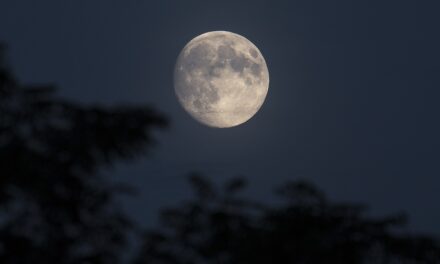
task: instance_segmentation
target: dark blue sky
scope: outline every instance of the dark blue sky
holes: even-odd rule
[[[252,187],[249,195],[267,201],[272,187],[289,179],[305,178],[313,181],[336,200],[368,202],[374,213],[382,214],[404,210],[409,212],[414,230],[440,233],[440,121],[440,65],[439,5],[432,1],[330,1],[326,0],[278,1],[168,1],[127,0],[114,1],[5,0],[0,2],[0,39],[8,44],[13,68],[22,82],[50,82],[58,85],[62,96],[85,103],[116,104],[151,104],[168,115],[172,122],[171,130],[159,134],[159,145],[151,157],[115,167],[110,174],[136,185],[140,193],[138,197],[127,201],[125,206],[140,222],[151,224],[155,218],[155,210],[162,205],[172,204],[189,194],[184,175],[192,170],[200,171],[219,181],[238,174],[247,176]],[[181,108],[174,95],[172,77],[175,60],[181,48],[196,35],[212,30],[225,30],[235,32],[248,38],[261,50],[268,64],[271,82],[266,102],[256,116],[241,126],[229,129],[214,129],[201,125],[189,117]]]

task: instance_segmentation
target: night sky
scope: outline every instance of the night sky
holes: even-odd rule
[[[123,0],[117,1],[1,0],[0,5],[0,40],[7,44],[12,68],[22,83],[55,83],[59,88],[59,95],[81,103],[152,105],[170,118],[171,128],[158,134],[158,145],[149,157],[142,157],[134,162],[117,164],[104,173],[119,181],[125,181],[138,188],[139,195],[124,201],[125,209],[142,224],[151,225],[156,221],[156,209],[166,205],[172,205],[190,195],[185,176],[192,171],[199,171],[219,182],[232,176],[243,175],[247,177],[251,187],[247,195],[270,203],[270,192],[276,185],[286,181],[301,178],[313,181],[333,199],[354,202],[364,202],[371,206],[372,213],[381,215],[405,210],[410,214],[412,230],[440,234],[440,121],[440,65],[440,5],[433,1],[305,1],[171,1]],[[260,111],[249,121],[237,127],[226,129],[213,129],[197,123],[179,105],[173,90],[173,68],[179,52],[188,41],[199,34],[215,30],[226,30],[245,36],[257,46],[265,57],[270,73],[269,93]]]

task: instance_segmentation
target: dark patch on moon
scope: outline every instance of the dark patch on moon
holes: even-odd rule
[[[221,61],[219,61],[215,63],[206,67],[206,72],[204,69],[203,71],[203,75],[206,77],[220,77],[220,72],[217,70],[224,68],[225,63]]]
[[[195,100],[193,102],[194,107],[200,111],[205,111],[210,110],[212,104],[213,104],[220,100],[220,97],[216,91],[212,89],[208,89],[203,92],[204,97],[203,95],[202,97]]]
[[[226,60],[227,61],[229,61],[231,68],[235,71],[239,73],[243,73],[244,68],[252,67],[250,65],[254,64],[251,60],[246,57],[242,52],[236,52],[232,47],[225,45],[220,45],[218,48],[217,52],[218,56],[217,60],[214,64],[213,66],[216,67],[220,68],[224,68]],[[257,53],[256,49],[252,49],[253,52]]]
[[[251,55],[253,58],[257,58],[258,57],[258,53],[256,49],[252,48],[250,48],[249,51]]]
[[[212,103],[213,103],[217,102],[220,98],[216,90],[215,90],[211,88],[206,94],[209,102]]]
[[[211,48],[209,45],[203,44],[199,44],[191,49],[188,55],[186,56],[185,63],[188,68],[191,69],[202,67],[203,67],[210,61],[210,57],[212,56],[210,53]]]
[[[218,59],[219,61],[231,59],[235,57],[236,55],[236,53],[234,49],[229,46],[224,45],[220,45],[218,48],[217,52],[218,54]]]
[[[199,99],[195,99],[197,100],[193,101],[193,104],[196,109],[202,109],[203,106]]]
[[[261,69],[261,65],[257,63],[252,63],[251,68],[250,66],[252,74],[256,76],[256,77],[260,77]]]
[[[230,64],[234,71],[241,73],[243,72],[244,68],[249,67],[251,63],[252,62],[243,55],[239,55],[241,56],[236,56],[236,57],[232,59]]]

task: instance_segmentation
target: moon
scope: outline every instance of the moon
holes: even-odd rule
[[[186,111],[196,120],[210,127],[223,128],[234,127],[247,121],[256,114],[264,102],[269,88],[269,72],[264,58],[258,48],[251,42],[243,36],[228,31],[213,31],[199,35],[186,44],[178,56],[174,71],[174,84],[175,92],[180,103]]]

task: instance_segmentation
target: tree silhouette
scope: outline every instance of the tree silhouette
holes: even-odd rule
[[[405,221],[405,216],[400,214],[376,219],[366,216],[364,206],[355,204],[333,203],[329,202],[321,191],[311,184],[303,181],[290,182],[275,192],[283,198],[283,202],[277,205],[268,206],[241,198],[239,192],[245,185],[245,180],[237,178],[227,183],[220,190],[198,175],[192,175],[190,179],[196,194],[195,198],[178,208],[164,210],[161,217],[164,227],[159,230],[146,232],[145,241],[135,264],[150,263],[172,264],[207,263],[249,264],[268,263],[440,263],[440,246],[438,240],[420,235],[409,235],[402,231]]]
[[[13,76],[5,58],[4,46],[0,46],[0,264],[55,263],[59,264],[110,263],[122,263],[128,233],[132,228],[130,221],[114,203],[114,196],[127,189],[123,186],[109,184],[98,169],[119,159],[132,159],[144,152],[149,152],[154,142],[153,129],[167,126],[166,120],[150,108],[129,106],[111,107],[83,106],[55,97],[53,85],[22,85]],[[321,191],[309,183],[301,181],[289,183],[277,190],[282,203],[267,205],[242,198],[240,191],[247,185],[243,179],[235,178],[219,188],[197,174],[189,177],[196,195],[194,199],[177,208],[164,210],[161,218],[164,226],[160,229],[146,232],[143,243],[133,263],[173,264],[222,263],[234,264],[289,263],[440,263],[440,246],[438,240],[425,236],[408,234],[402,231],[406,218],[402,215],[379,218],[368,217],[362,205],[330,202]]]
[[[164,127],[167,123],[163,117],[149,108],[123,106],[110,108],[81,106],[55,97],[53,85],[21,85],[12,75],[5,58],[5,48],[1,45],[0,50],[0,263],[70,263],[118,263],[126,240],[126,231],[130,226],[130,222],[113,203],[114,194],[124,189],[111,185],[99,176],[98,170],[101,166],[112,163],[117,159],[131,159],[152,146],[153,140],[152,130],[157,127]]]

